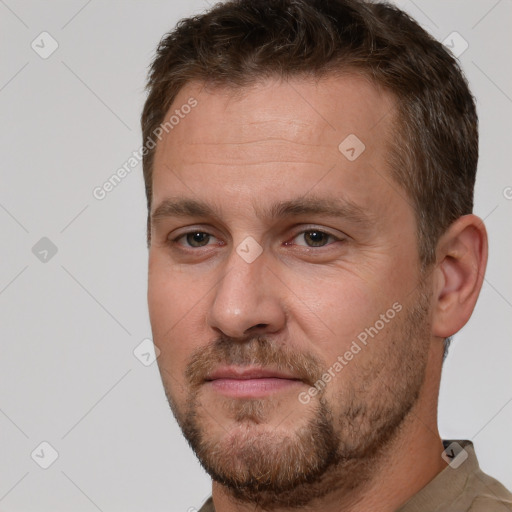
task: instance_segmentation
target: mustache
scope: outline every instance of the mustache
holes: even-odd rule
[[[325,366],[312,354],[299,353],[288,346],[283,344],[279,344],[265,336],[255,336],[241,340],[223,335],[206,347],[196,350],[192,355],[185,371],[185,377],[191,387],[196,388],[204,382],[207,375],[220,366],[228,365],[245,366],[256,366],[281,371],[291,372],[297,378],[312,386],[321,378]]]

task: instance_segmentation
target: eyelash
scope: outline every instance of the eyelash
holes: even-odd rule
[[[345,240],[336,236],[326,231],[319,229],[314,228],[310,228],[298,232],[289,240],[294,240],[297,236],[302,235],[308,233],[319,233],[325,235],[330,238],[341,242]],[[192,230],[181,234],[179,236],[172,239],[168,240],[168,244],[172,246],[177,245],[181,245],[178,241],[182,239],[187,237],[188,235],[197,234],[207,235],[211,237],[216,238],[212,235],[210,233],[198,230]],[[299,245],[300,247],[304,247],[308,249],[320,249],[332,244],[332,242],[324,245],[318,246]],[[209,246],[209,243],[208,245],[196,247],[190,246],[181,246],[186,248],[186,250],[191,250],[205,248]],[[292,245],[288,242],[285,242],[285,245]]]

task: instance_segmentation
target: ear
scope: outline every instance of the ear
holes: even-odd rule
[[[455,221],[441,237],[437,246],[436,265],[434,272],[434,292],[432,334],[439,337],[446,338],[456,333],[467,323],[474,309],[483,281],[487,262],[488,250],[488,243],[487,234],[483,221],[477,216],[470,214],[461,217]]]

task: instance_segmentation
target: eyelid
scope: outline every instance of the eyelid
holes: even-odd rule
[[[188,234],[199,233],[204,234],[209,236],[211,238],[207,241],[210,242],[212,238],[218,240],[216,236],[209,232],[205,230],[201,229],[192,229],[172,237],[172,239],[169,235],[167,239],[169,243],[172,243],[184,247],[192,249],[198,249],[202,247],[193,247],[188,245],[179,244],[178,240],[185,238]],[[205,248],[210,246],[214,244],[209,243],[205,246],[201,246]]]
[[[305,225],[301,224],[299,229],[295,230],[291,238],[295,238],[298,235],[307,232],[313,231],[317,231],[333,237],[339,240],[347,239],[349,237],[342,232],[336,231],[335,229],[336,233],[332,230],[328,228],[322,226],[316,225]]]
[[[202,224],[193,224],[181,226],[178,228],[174,229],[169,233],[167,234],[166,238],[169,239],[175,239],[180,237],[191,233],[198,232],[209,234],[213,236],[213,232],[218,232],[219,230],[212,226],[208,224]],[[181,234],[175,234],[179,232]]]

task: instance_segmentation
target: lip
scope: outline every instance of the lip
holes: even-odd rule
[[[226,396],[236,398],[260,398],[271,394],[289,389],[303,383],[302,379],[290,374],[280,371],[270,369],[255,367],[238,367],[231,366],[218,368],[205,377],[205,383],[210,386],[213,390]]]
[[[235,379],[239,380],[272,378],[292,380],[302,380],[295,376],[281,371],[258,367],[246,367],[227,366],[218,368],[206,376],[205,380],[210,381],[221,379]]]

